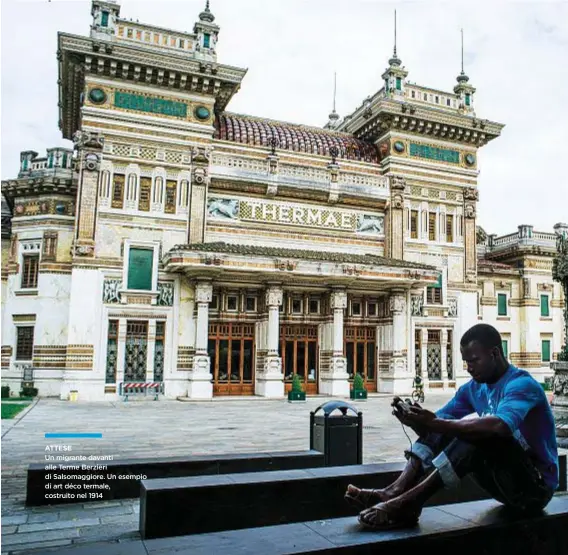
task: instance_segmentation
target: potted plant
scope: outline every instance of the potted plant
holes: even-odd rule
[[[367,399],[367,392],[364,386],[364,381],[362,376],[358,372],[354,376],[352,389],[350,391],[350,399]]]
[[[294,374],[292,381],[292,389],[288,393],[288,399],[290,402],[295,401],[306,401],[306,395],[303,390],[301,378],[298,374]]]

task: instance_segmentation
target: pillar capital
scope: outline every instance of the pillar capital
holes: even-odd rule
[[[279,284],[268,284],[266,288],[265,295],[265,302],[268,307],[278,307],[282,305],[283,301],[283,287]]]
[[[330,305],[333,310],[341,310],[347,308],[347,294],[345,290],[334,289],[330,294]]]
[[[213,289],[211,281],[198,281],[195,285],[195,294],[196,302],[201,303],[210,303],[212,299],[212,291]]]
[[[404,291],[393,290],[389,298],[389,308],[391,312],[396,315],[403,314],[406,309],[406,295]]]

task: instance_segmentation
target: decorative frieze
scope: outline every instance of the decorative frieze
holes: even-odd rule
[[[94,361],[94,349],[93,345],[86,345],[79,344],[75,345],[67,345],[66,362],[66,368],[69,370],[92,370]]]
[[[223,220],[247,221],[279,224],[291,226],[299,226],[316,227],[320,229],[340,230],[353,232],[367,235],[384,235],[384,214],[366,214],[351,212],[345,210],[303,206],[298,204],[257,200],[246,200],[212,197],[208,201],[208,217]]]

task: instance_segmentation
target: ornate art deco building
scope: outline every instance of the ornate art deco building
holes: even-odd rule
[[[2,382],[18,386],[23,365],[33,364],[39,394],[66,397],[76,389],[81,399],[113,399],[121,382],[163,382],[166,397],[206,398],[217,395],[283,396],[295,373],[300,375],[309,394],[347,395],[353,372],[362,373],[369,391],[408,392],[415,372],[423,374],[429,387],[452,388],[467,379],[459,354],[459,335],[479,319],[476,251],[477,149],[500,135],[502,125],[475,116],[474,90],[463,71],[451,93],[411,84],[396,54],[390,59],[382,88],[342,121],[334,111],[324,129],[234,114],[226,109],[247,71],[218,63],[216,52],[219,29],[207,4],[190,35],[120,18],[120,6],[112,1],[93,0],[90,37],[58,34],[60,125],[64,138],[74,140],[75,150],[49,149],[46,158],[23,151],[19,176],[1,184],[13,215],[9,249],[3,262]],[[494,293],[484,286],[481,304]]]

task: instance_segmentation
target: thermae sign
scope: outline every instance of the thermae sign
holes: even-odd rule
[[[208,216],[213,218],[283,224],[285,225],[314,227],[380,235],[384,233],[384,219],[383,215],[363,214],[339,210],[326,209],[281,203],[275,203],[259,201],[222,198],[210,198],[208,204]]]

